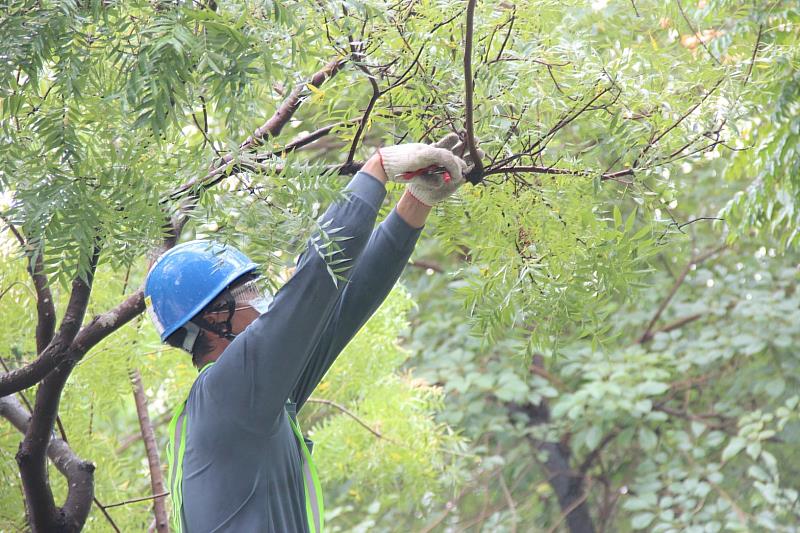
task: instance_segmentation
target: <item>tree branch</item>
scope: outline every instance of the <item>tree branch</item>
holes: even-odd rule
[[[147,400],[142,383],[139,369],[130,370],[130,375],[140,428],[149,466],[152,494],[155,495],[166,493],[161,466],[157,443],[148,412]],[[155,498],[153,503],[156,523],[156,531],[163,533],[169,533],[168,517],[164,498]]]
[[[43,258],[42,260],[43,252],[41,249],[35,256],[30,258],[28,270],[33,281],[37,296],[37,314],[36,339],[37,353],[42,353],[52,340],[55,332],[56,317],[56,313],[52,295],[47,278],[44,273]]]
[[[256,148],[268,137],[276,137],[308,96],[308,85],[318,88],[328,79],[332,77],[339,71],[345,60],[338,58],[329,62],[324,68],[317,72],[305,83],[298,84],[270,118],[240,145],[239,152]],[[235,169],[236,163],[234,154],[227,154],[223,159],[217,160],[206,175],[198,179],[191,180],[168,194],[163,201],[174,200],[185,196],[192,191],[198,189],[206,189],[214,185],[226,177],[229,173]]]
[[[605,435],[594,449],[589,453],[581,464],[578,469],[581,473],[585,475],[604,449],[621,431],[619,428],[614,428]]]
[[[566,519],[570,532],[575,533],[594,533],[595,529],[586,502],[590,487],[583,488],[586,476],[583,471],[573,469],[570,465],[570,459],[571,451],[568,442],[568,437],[556,442],[543,441],[535,438],[529,434],[527,438],[536,449],[548,454],[543,466],[548,477],[548,481],[556,495],[562,512],[562,517],[557,524]],[[522,414],[526,416],[529,425],[533,425],[550,423],[550,414],[548,402],[543,399],[538,405],[528,402],[521,404],[510,402],[506,404],[510,415],[517,414]],[[543,356],[536,354],[529,368],[543,368]]]
[[[551,528],[547,530],[547,533],[555,533],[555,532],[564,520],[569,520],[571,513],[576,510],[579,506],[583,505],[588,497],[592,485],[591,481],[581,495],[577,498],[564,509],[558,519]],[[589,524],[590,529],[577,529],[570,525],[570,530],[576,533],[587,533],[595,529]]]
[[[702,98],[672,124],[659,134],[655,135],[642,150],[631,167],[637,168],[638,163],[647,152],[669,133],[678,126],[712,95],[719,87],[725,78],[721,77],[715,84]]]
[[[501,167],[489,169],[484,172],[484,176],[497,174],[520,173],[546,174],[559,175],[572,175],[586,177],[592,177],[597,176],[596,172],[585,170],[573,170],[553,167],[533,166],[513,166],[509,167]],[[601,181],[617,181],[629,185],[633,183],[619,178],[634,175],[634,169],[625,169],[619,171],[608,173],[604,173],[600,175]]]
[[[111,333],[119,328],[144,311],[145,307],[141,289],[113,309],[95,317],[72,339],[69,347],[65,346],[60,331],[58,335],[38,358],[26,365],[0,375],[0,396],[5,396],[32,386],[40,381],[70,355],[79,359],[91,348]]]
[[[66,477],[69,485],[76,484],[78,489],[84,492],[88,490],[88,495],[91,495],[93,483],[92,474],[95,466],[83,460],[75,454],[66,441],[54,436],[49,441],[46,454],[60,473]],[[4,417],[21,433],[27,432],[31,422],[31,415],[13,395],[0,398],[0,416]]]
[[[274,151],[265,157],[263,156],[256,156],[256,161],[262,161],[266,158],[270,158],[292,152],[308,145],[329,134],[334,128],[341,127],[350,127],[360,123],[362,119],[359,117],[347,121],[343,121],[320,128],[308,134],[293,140],[280,149]]]
[[[2,219],[16,238],[28,259],[27,269],[32,279],[37,297],[37,321],[36,332],[37,354],[41,354],[53,338],[55,331],[56,315],[54,303],[47,278],[44,272],[42,247],[37,247],[28,243],[14,225],[3,216]]]
[[[343,59],[338,58],[330,62],[326,66],[311,77],[308,82],[298,84],[270,118],[240,145],[239,152],[253,149],[260,145],[269,137],[276,137],[307,97],[309,92],[307,86],[319,87],[328,79],[334,76],[345,62]],[[211,187],[226,176],[235,162],[235,154],[228,154],[221,159],[216,161],[207,174],[199,179],[191,180],[167,195],[167,199],[177,199],[194,189]]]
[[[649,342],[657,333],[666,333],[680,328],[703,317],[705,315],[701,313],[698,313],[677,319],[659,328],[656,328],[650,332],[647,336],[644,336],[637,340],[638,344]]]
[[[379,86],[374,76],[366,66],[356,61],[356,67],[364,73],[369,81],[372,89],[372,94],[361,119],[351,144],[345,164],[350,164],[354,159],[357,148],[362,135],[368,124],[370,115],[376,103],[382,94]],[[350,45],[352,54],[357,61],[362,52],[359,47],[354,45],[352,39],[350,39]]]
[[[468,0],[466,16],[464,64],[465,98],[465,123],[466,129],[465,140],[474,164],[473,168],[466,177],[467,181],[474,184],[478,184],[483,178],[484,168],[478,152],[475,137],[473,118],[474,108],[473,98],[474,88],[474,83],[472,71],[472,56],[474,25],[474,15],[476,0]]]
[[[308,81],[298,84],[270,118],[239,146],[240,151],[252,149],[262,144],[267,138],[278,136],[283,127],[287,124],[296,111],[305,100],[310,92],[306,86],[310,85],[316,88],[320,87],[326,80],[334,76],[345,62],[342,58],[337,58],[327,63],[324,68],[314,74]],[[223,160],[223,164],[228,162],[234,157],[229,154]]]
[[[65,439],[52,436],[46,454],[58,471],[67,478],[68,484],[71,478],[82,478],[83,470],[77,467],[82,463],[91,465],[78,457],[70,447]],[[24,434],[29,426],[31,414],[18,400],[11,396],[6,397],[0,397],[0,416],[7,419],[17,430]],[[121,532],[98,499],[94,498],[95,502],[101,510],[114,531]]]
[[[124,437],[119,440],[119,445],[116,450],[116,454],[119,455],[123,453],[135,443],[143,438],[141,431],[136,431]],[[168,411],[158,416],[157,418],[151,421],[151,425],[154,429],[170,422],[172,415],[172,411]]]
[[[155,500],[161,499],[169,495],[169,492],[164,492],[156,494],[137,498],[135,498],[126,500],[112,504],[107,505],[106,508],[110,508],[117,507],[130,504],[144,501]]]
[[[742,85],[746,86],[750,78],[756,58],[760,43],[764,27],[762,23],[759,26],[757,35],[749,66],[748,67],[747,73]]]
[[[696,256],[692,256],[674,282],[672,287],[666,297],[662,300],[641,336],[637,339],[636,343],[641,344],[650,340],[653,335],[653,329],[656,323],[664,312],[691,270],[692,266],[697,265],[725,249],[726,245],[708,250]]]
[[[66,355],[58,366],[45,377],[37,390],[33,413],[24,438],[16,455],[26,501],[29,521],[34,531],[52,531],[56,530],[77,531],[82,528],[91,507],[94,487],[93,480],[94,464],[87,462],[80,463],[74,482],[70,482],[66,500],[62,508],[56,509],[48,478],[46,453],[50,442],[63,387],[76,361]],[[50,346],[63,346],[62,350],[69,355],[68,347],[76,335],[85,314],[100,253],[100,246],[96,243],[85,276],[76,276],[72,284],[72,291],[60,328]]]

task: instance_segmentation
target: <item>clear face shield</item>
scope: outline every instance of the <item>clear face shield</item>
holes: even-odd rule
[[[205,311],[204,315],[219,313],[225,313],[227,318],[223,321],[208,322],[202,315],[194,318],[183,327],[188,331],[182,346],[191,353],[201,327],[221,337],[232,341],[237,336],[232,331],[232,320],[236,311],[252,308],[260,314],[266,313],[273,298],[271,294],[263,290],[259,285],[259,277],[232,289],[223,292],[219,297],[224,299]]]
[[[259,283],[260,279],[254,279],[235,288],[229,291],[236,303],[236,311],[250,306],[261,314],[266,313],[269,306],[273,299],[272,295],[261,288]]]

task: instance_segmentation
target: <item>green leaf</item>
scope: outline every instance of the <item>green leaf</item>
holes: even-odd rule
[[[601,426],[596,425],[592,425],[586,432],[585,437],[585,444],[588,450],[594,450],[598,445],[602,437],[602,430]]]
[[[655,519],[655,515],[652,513],[646,512],[648,513],[640,513],[633,516],[631,520],[631,525],[634,529],[638,530],[643,529],[650,525],[653,521]]]
[[[654,450],[658,442],[658,438],[655,432],[644,426],[639,427],[639,443],[642,449],[649,451]]]
[[[721,459],[726,462],[728,461],[736,455],[743,449],[744,449],[747,443],[746,440],[740,437],[736,436],[731,439],[728,444],[722,452]]]
[[[639,393],[650,396],[663,394],[665,392],[669,389],[669,384],[665,383],[658,382],[652,381],[647,381],[636,386],[636,389]]]

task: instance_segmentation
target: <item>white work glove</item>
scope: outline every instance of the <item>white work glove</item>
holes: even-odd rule
[[[457,159],[465,164],[462,170],[462,177],[456,179],[444,180],[441,174],[432,173],[421,175],[411,181],[408,187],[409,193],[422,203],[428,206],[432,206],[444,200],[453,194],[465,181],[465,176],[474,166],[471,155],[463,156],[468,147],[459,140],[459,135],[452,133],[446,136],[436,144],[437,147],[450,150]],[[482,150],[478,149],[478,157],[483,158],[485,154]]]
[[[450,196],[465,181],[464,176],[472,167],[467,156],[467,161],[460,159],[465,149],[457,134],[451,133],[433,145],[415,143],[392,146],[378,150],[384,170],[390,181],[409,183],[408,190],[416,198],[425,205],[432,206]],[[432,172],[414,175],[418,170],[433,167]],[[479,156],[482,157],[483,152],[479,150]]]

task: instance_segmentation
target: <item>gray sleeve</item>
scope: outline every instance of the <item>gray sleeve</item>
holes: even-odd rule
[[[294,275],[276,294],[268,311],[257,319],[229,345],[214,365],[207,370],[197,392],[210,416],[217,420],[252,427],[271,427],[297,383],[324,331],[346,282],[340,278],[336,284],[327,270],[328,263],[344,259],[334,267],[348,267],[340,275],[349,278],[371,234],[379,207],[385,195],[384,185],[366,173],[359,173],[350,181],[343,199],[331,205],[322,217],[321,226],[331,232],[338,228],[334,235],[348,238],[337,243],[339,248],[327,261],[320,256],[327,251],[313,236],[309,241],[306,251],[300,256]]]
[[[309,362],[291,396],[292,401],[296,401],[298,412],[342,350],[377,309],[389,293],[404,269],[422,230],[410,226],[393,210],[371,235],[368,245],[355,266],[353,274],[337,302],[333,313]]]

